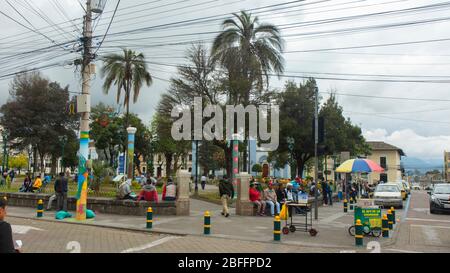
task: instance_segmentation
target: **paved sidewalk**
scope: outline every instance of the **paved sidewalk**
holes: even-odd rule
[[[235,211],[231,208],[231,215],[228,219],[220,215],[221,207],[212,203],[191,199],[191,216],[155,216],[152,232],[176,235],[203,235],[203,212],[209,210],[212,216],[211,220],[212,224],[211,237],[260,242],[273,242],[273,217],[247,217],[235,215]],[[335,203],[335,206],[319,207],[319,221],[313,220],[313,227],[320,232],[313,238],[307,233],[298,231],[287,235],[282,235],[282,244],[294,245],[307,247],[350,248],[354,248],[354,238],[349,235],[347,230],[353,221],[353,213],[344,214],[342,210],[342,203]],[[145,217],[104,214],[98,214],[95,219],[87,220],[80,224],[94,225],[115,228],[129,229],[139,231],[145,231]],[[36,212],[33,208],[9,207],[7,212],[11,216],[36,219]],[[381,238],[369,238],[365,239],[365,244],[370,241],[378,241],[382,245],[389,244],[392,240]],[[43,219],[54,221],[54,211],[45,211]],[[80,223],[73,219],[67,219],[60,222]],[[297,221],[303,221],[304,217],[297,215]],[[282,220],[282,226],[286,223]]]

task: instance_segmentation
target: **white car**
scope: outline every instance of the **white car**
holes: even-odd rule
[[[374,197],[375,201],[375,205],[386,207],[390,207],[393,206],[402,209],[403,207],[403,200],[401,191],[398,185],[397,185],[393,183],[388,183],[384,184],[379,184],[375,190]]]
[[[407,198],[407,192],[405,188],[405,186],[402,182],[396,181],[398,182],[389,182],[385,184],[392,184],[397,185],[401,193],[403,200],[406,200]]]

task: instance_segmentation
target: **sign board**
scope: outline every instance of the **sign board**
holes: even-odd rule
[[[299,193],[298,196],[298,203],[305,204],[309,203],[308,202],[308,194],[306,193]]]
[[[382,225],[381,210],[380,208],[366,208],[356,207],[354,213],[354,218],[355,224],[358,219],[362,221],[360,222],[365,226],[371,226],[369,227],[374,228],[376,227],[381,228]]]
[[[119,157],[118,172],[120,174],[124,174],[125,172],[125,159],[124,155],[120,155]]]

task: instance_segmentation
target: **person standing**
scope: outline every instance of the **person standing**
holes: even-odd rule
[[[12,229],[10,224],[4,221],[6,216],[6,200],[2,198],[0,198],[0,253],[14,253],[21,252],[17,249],[15,249],[13,239],[12,233]]]
[[[228,218],[229,215],[228,204],[231,199],[234,198],[234,189],[232,184],[225,174],[222,179],[219,182],[219,194],[221,198],[223,209],[221,214]]]
[[[333,183],[331,180],[328,184],[328,190],[327,194],[328,192],[328,197],[330,206],[334,205],[333,204],[333,193],[334,191],[333,187]]]
[[[342,201],[343,199],[343,185],[342,187],[343,182],[342,181],[338,181],[337,183],[337,187],[338,197],[339,201]]]
[[[55,182],[54,187],[56,196],[57,204],[57,211],[67,211],[67,197],[68,185],[68,181],[63,172],[59,173],[59,177]]]

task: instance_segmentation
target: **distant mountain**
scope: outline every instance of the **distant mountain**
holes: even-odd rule
[[[423,173],[437,169],[442,171],[443,167],[443,159],[423,159],[412,157],[403,157],[401,161],[406,171],[410,171],[409,170],[413,171],[416,169]]]

